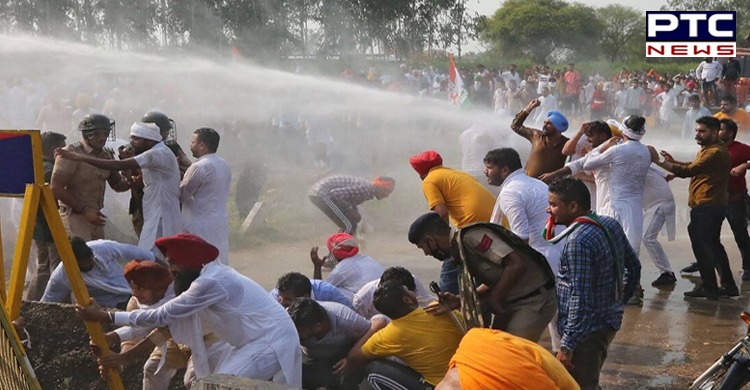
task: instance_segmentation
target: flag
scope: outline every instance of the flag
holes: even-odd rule
[[[468,92],[465,87],[461,76],[456,67],[452,56],[449,55],[450,66],[449,73],[449,87],[450,91],[449,95],[451,103],[456,106],[464,108],[470,106],[470,102],[468,98]]]

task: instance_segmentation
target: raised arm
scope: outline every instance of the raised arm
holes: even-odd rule
[[[529,140],[531,140],[536,130],[528,127],[524,126],[524,122],[534,108],[539,107],[541,103],[538,99],[532,99],[526,107],[515,116],[511,124],[511,129],[516,133]]]

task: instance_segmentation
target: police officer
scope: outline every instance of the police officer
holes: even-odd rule
[[[452,255],[459,263],[460,274],[459,278],[460,290],[459,297],[449,293],[439,293],[440,304],[429,306],[426,310],[434,314],[460,308],[469,327],[492,327],[537,342],[557,310],[557,302],[555,288],[555,277],[544,256],[534,250],[516,235],[501,226],[489,223],[477,223],[469,225],[452,234],[450,226],[436,213],[432,212],[421,216],[414,221],[409,230],[409,241],[429,255],[442,260]]]
[[[117,192],[124,192],[131,188],[129,184],[118,172],[100,169],[85,163],[64,159],[57,156],[51,178],[51,190],[60,203],[60,212],[63,222],[69,234],[83,238],[87,241],[104,238],[104,226],[106,222],[106,217],[101,211],[104,204],[105,182],[109,183],[110,187]],[[78,126],[82,136],[82,141],[68,145],[63,149],[104,159],[114,159],[114,151],[104,146],[114,126],[115,122],[105,115],[97,114],[89,114],[82,119]]]
[[[162,138],[165,144],[174,154],[177,159],[181,179],[191,163],[191,162],[175,139],[173,133],[176,129],[175,122],[164,113],[157,111],[148,111],[141,119],[141,123],[151,123],[155,124],[159,127]],[[142,201],[143,197],[143,183],[140,174],[140,170],[132,170],[124,173],[132,178],[133,184],[129,209],[129,213],[131,217],[131,222],[137,235],[140,237],[144,221]],[[119,154],[119,158],[123,159],[135,156],[129,146],[120,147]]]

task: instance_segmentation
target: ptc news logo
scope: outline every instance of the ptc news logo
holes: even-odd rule
[[[647,23],[646,50],[646,57],[736,57],[736,11],[646,11]]]

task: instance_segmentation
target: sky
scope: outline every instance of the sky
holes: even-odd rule
[[[596,7],[602,7],[611,4],[619,4],[632,7],[643,11],[654,10],[658,10],[661,6],[666,5],[667,0],[621,0],[617,1],[597,0],[565,0],[569,2],[577,2]],[[466,5],[469,10],[477,12],[481,15],[486,15],[491,16],[502,4],[502,0],[467,0]],[[481,51],[481,45],[477,42],[470,42],[466,47],[468,51]]]

